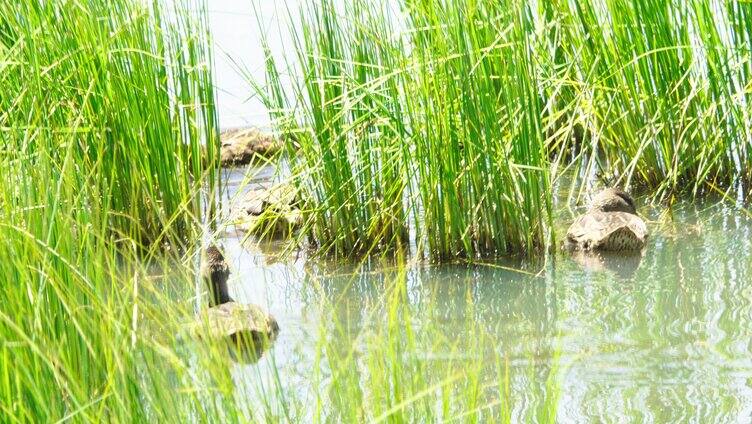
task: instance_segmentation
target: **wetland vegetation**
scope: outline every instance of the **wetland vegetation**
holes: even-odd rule
[[[553,245],[551,192],[556,182],[573,171],[577,176],[570,190],[576,192],[597,177],[607,184],[634,187],[656,199],[693,198],[704,193],[750,185],[749,81],[750,5],[741,1],[710,5],[705,1],[674,2],[630,1],[543,2],[413,1],[378,2],[325,0],[304,2],[299,10],[289,11],[293,30],[287,56],[274,55],[267,49],[267,86],[260,89],[282,133],[304,132],[292,161],[312,206],[312,234],[318,245],[341,254],[368,251],[378,246],[403,245],[410,230],[420,252],[436,260],[506,254],[538,254]]]
[[[751,330],[752,225],[748,200],[751,179],[752,2],[584,0],[547,2],[464,0],[309,0],[248,3],[248,24],[267,28],[263,13],[272,9],[292,25],[263,32],[264,57],[252,57],[267,77],[250,79],[248,91],[264,100],[283,151],[243,168],[223,169],[215,86],[215,53],[210,25],[211,4],[202,0],[24,0],[0,5],[0,422],[611,422],[732,422],[748,418],[752,409]],[[279,321],[280,333],[265,353],[206,340],[194,324],[207,303],[207,290],[199,274],[200,251],[211,242],[222,243],[231,268],[229,292],[239,302],[263,305]],[[565,229],[601,185],[633,190],[651,233],[642,256],[571,255],[558,251]],[[269,189],[282,179],[296,190],[284,213],[294,212],[280,242],[233,231],[231,207],[260,186]],[[287,49],[275,49],[269,34],[291,30],[283,35]],[[262,198],[262,221],[271,209]]]

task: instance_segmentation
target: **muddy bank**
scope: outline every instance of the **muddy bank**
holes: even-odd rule
[[[282,143],[280,139],[268,133],[262,131],[256,128],[241,128],[224,131],[220,134],[221,146],[220,154],[222,167],[228,167],[246,165],[258,160],[269,160],[281,151]]]

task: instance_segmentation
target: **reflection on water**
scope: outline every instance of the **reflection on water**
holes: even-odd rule
[[[583,270],[594,272],[610,272],[616,277],[622,279],[628,279],[633,277],[640,265],[645,252],[605,252],[596,251],[592,252],[578,251],[571,252],[571,258],[581,266]]]
[[[267,350],[273,346],[273,341],[251,341],[242,340],[236,341],[234,340],[227,343],[227,352],[232,361],[236,363],[249,365],[257,363]]]
[[[393,264],[376,261],[359,266],[291,259],[268,263],[260,249],[242,245],[236,236],[224,241],[233,270],[230,289],[239,300],[264,305],[278,320],[282,331],[271,350],[255,365],[236,364],[234,379],[251,399],[261,396],[253,387],[260,383],[280,388],[292,418],[306,419],[312,401],[342,421],[334,392],[317,392],[345,379],[364,396],[381,396],[370,392],[379,355],[390,351],[392,342],[406,345],[399,360],[427,380],[441,381],[457,371],[462,375],[450,387],[459,391],[470,377],[479,380],[479,403],[509,404],[512,421],[534,419],[545,404],[555,396],[559,421],[725,422],[749,419],[752,412],[752,363],[750,345],[752,338],[752,290],[749,285],[752,268],[752,221],[742,213],[722,206],[693,207],[686,204],[673,210],[673,223],[652,214],[651,237],[644,256],[559,257],[543,265],[502,262],[478,265],[413,266],[403,270]],[[400,326],[389,319],[393,293],[403,293]],[[502,419],[504,411],[492,408],[481,413],[483,419]],[[509,390],[504,399],[499,399],[498,382],[507,379]],[[397,367],[384,361],[383,367]]]

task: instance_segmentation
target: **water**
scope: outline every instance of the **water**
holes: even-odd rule
[[[583,264],[564,254],[546,264],[509,260],[473,266],[458,264],[435,266],[412,264],[401,276],[393,263],[378,262],[359,266],[294,258],[273,262],[278,245],[245,243],[233,233],[224,242],[234,271],[231,290],[239,300],[265,305],[279,321],[283,332],[258,364],[237,364],[233,372],[237,383],[251,399],[260,396],[255,388],[261,378],[269,388],[278,383],[292,408],[304,419],[317,395],[311,376],[319,369],[321,386],[332,382],[332,370],[342,365],[327,361],[331,352],[356,352],[356,365],[350,376],[359,386],[368,387],[374,368],[369,352],[373,335],[388,334],[385,305],[395,284],[406,285],[404,304],[411,317],[408,325],[417,336],[416,348],[402,352],[409,364],[426,364],[426,379],[440,381],[449,369],[480,368],[470,373],[487,386],[482,400],[497,401],[498,363],[506,363],[511,393],[504,401],[510,404],[513,421],[531,420],[547,398],[560,396],[556,407],[559,422],[684,422],[748,422],[752,415],[752,321],[752,220],[740,210],[717,204],[694,205],[686,203],[670,209],[642,208],[650,222],[651,238],[643,258],[614,258],[604,263],[592,260]],[[572,217],[568,211],[558,217],[562,232]],[[272,173],[266,169],[260,183],[269,183]],[[481,418],[498,417],[494,412]],[[278,369],[278,380],[270,371]]]
[[[430,385],[459,373],[450,386],[456,395],[472,381],[478,380],[480,404],[496,404],[496,408],[480,411],[479,419],[499,419],[499,404],[507,406],[513,422],[535,420],[550,401],[560,422],[749,422],[752,418],[752,287],[752,221],[746,213],[727,205],[683,203],[669,210],[660,207],[641,209],[650,221],[651,236],[644,257],[578,261],[564,254],[543,264],[508,260],[473,266],[454,264],[435,266],[412,264],[403,273],[392,263],[375,262],[360,266],[309,260],[303,255],[278,261],[279,245],[242,242],[240,234],[229,232],[224,243],[233,271],[230,290],[238,300],[263,305],[278,319],[282,330],[274,346],[255,364],[235,364],[233,374],[240,394],[256,405],[269,396],[283,397],[286,411],[272,405],[270,413],[307,422],[318,404],[335,419],[339,408],[332,388],[340,382],[369,397],[379,374],[395,371],[378,368],[378,356],[392,344],[412,344],[389,359],[407,366],[401,372],[417,374]],[[245,63],[251,76],[263,78],[259,35],[250,6],[244,1],[211,1],[211,23],[220,51],[217,61],[221,126],[267,125],[266,113],[257,101],[246,101],[251,92],[244,79],[235,73],[222,51]],[[261,10],[266,27],[274,28],[280,3],[263,1]],[[394,328],[390,328],[389,305],[398,304],[410,318]],[[559,204],[558,229],[561,234],[573,216]],[[433,393],[418,400],[441,410],[440,395]],[[232,196],[243,176],[242,170],[228,174]],[[254,183],[270,184],[275,173],[266,168]],[[447,417],[437,411],[436,421],[464,411],[465,405],[453,405]],[[508,379],[509,395],[499,395],[498,382]],[[404,296],[393,302],[395,287],[405,287]],[[405,342],[408,328],[414,341]],[[282,44],[273,38],[273,48]]]
[[[290,42],[285,27],[287,7],[296,11],[300,0],[271,1],[241,0],[210,0],[209,5],[209,22],[214,43],[216,91],[219,119],[221,128],[229,128],[249,126],[266,127],[270,126],[270,119],[261,101],[257,98],[248,82],[248,77],[258,81],[265,81],[264,55],[261,42],[262,35],[266,34],[272,50],[276,54],[284,51],[284,44]],[[257,23],[257,17],[262,24],[261,29]],[[252,8],[255,2],[257,9]]]

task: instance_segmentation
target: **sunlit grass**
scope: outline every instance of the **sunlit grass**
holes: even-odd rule
[[[289,115],[272,112],[280,121],[279,130],[288,133],[303,131],[296,144],[300,151],[292,152],[293,169],[309,205],[310,237],[321,249],[345,256],[371,252],[375,249],[416,246],[419,253],[436,260],[491,255],[541,252],[551,239],[548,165],[542,130],[533,48],[528,42],[533,30],[529,7],[520,2],[482,5],[476,2],[454,2],[451,7],[441,7],[441,2],[405,2],[403,14],[397,14],[386,4],[354,0],[339,10],[332,1],[311,1],[299,12],[292,36],[297,78],[287,92],[281,81],[279,66],[273,55],[267,56],[268,84],[264,97],[272,111],[292,111],[297,125],[289,125]],[[484,22],[484,16],[496,17]]]
[[[675,2],[590,0],[578,2],[545,2],[548,44],[541,54],[541,60],[550,62],[547,89],[551,117],[575,124],[584,131],[581,148],[611,183],[641,187],[660,197],[671,195],[690,196],[709,191],[710,185],[732,186],[750,180],[750,72],[750,16],[752,5],[742,2],[729,2],[722,5],[701,1]]]
[[[96,224],[109,226],[113,233],[146,245],[164,242],[183,243],[202,205],[195,195],[206,182],[212,190],[216,185],[217,128],[210,55],[205,22],[198,22],[183,12],[172,11],[158,3],[147,5],[134,1],[91,1],[86,3],[63,1],[4,2],[0,7],[0,111],[4,165],[13,169],[4,171],[5,182],[22,193],[37,197],[19,205],[46,207],[42,210],[26,210],[29,225],[45,220],[37,214],[66,213],[79,201]],[[75,187],[79,196],[52,203],[64,186]],[[13,194],[7,193],[10,206]]]
[[[512,421],[510,360],[495,351],[495,337],[470,318],[458,335],[426,311],[410,307],[404,264],[385,280],[375,305],[358,312],[369,319],[357,332],[337,310],[343,305],[318,298],[323,318],[311,348],[317,359],[296,393],[284,389],[273,352],[266,358],[271,386],[252,380],[253,398],[238,390],[234,361],[222,343],[198,343],[183,331],[204,302],[196,276],[196,243],[213,211],[217,182],[216,121],[204,3],[170,12],[157,1],[8,1],[0,6],[0,269],[0,416],[7,422],[379,421]],[[561,172],[551,165],[595,167],[613,182],[643,186],[664,194],[722,189],[749,178],[750,8],[739,1],[714,11],[706,3],[598,2],[549,2],[536,11],[524,2],[403,0],[399,12],[375,2],[351,0],[343,11],[328,1],[311,2],[294,41],[300,79],[288,93],[280,82],[279,62],[268,56],[269,88],[266,99],[291,145],[287,155],[303,194],[312,243],[343,256],[408,247],[435,260],[505,254],[537,254],[551,244],[551,180]],[[561,353],[553,348],[541,381],[545,392],[531,395],[540,405],[524,420],[554,422],[563,388],[559,387]],[[656,327],[664,324],[640,307],[641,319]],[[437,373],[435,352],[445,356]],[[542,375],[531,364],[530,381]],[[569,138],[580,127],[579,142]]]
[[[75,2],[35,0],[0,4],[0,168],[0,270],[5,288],[0,295],[0,412],[6,422],[132,422],[156,418],[189,419],[202,407],[194,393],[167,403],[166,381],[191,378],[183,364],[172,363],[172,341],[161,341],[157,327],[176,335],[175,327],[192,309],[185,292],[172,298],[167,277],[154,278],[153,269],[170,268],[178,287],[192,287],[193,263],[183,264],[180,255],[199,233],[199,226],[214,206],[212,201],[202,205],[202,189],[212,193],[216,186],[216,126],[209,49],[204,16],[169,9],[159,2],[147,4],[131,0]],[[166,258],[154,254],[168,250]],[[153,407],[165,400],[164,408]]]
[[[342,255],[369,253],[376,248],[411,246],[434,260],[513,254],[537,255],[556,243],[550,230],[552,185],[574,168],[577,183],[590,188],[595,178],[662,199],[710,193],[710,186],[732,187],[750,182],[750,43],[749,4],[734,2],[718,7],[702,1],[674,2],[591,0],[583,2],[397,1],[388,4],[359,0],[306,2],[300,10],[288,10],[292,40],[283,53],[267,51],[267,80],[255,84],[284,134],[298,134],[292,169],[309,200],[310,239],[323,250]]]
[[[210,55],[203,12],[189,7],[168,13],[161,4],[120,0],[113,2],[30,2],[0,6],[2,114],[0,219],[0,270],[6,289],[0,292],[0,416],[7,422],[227,422],[353,418],[387,422],[427,415],[437,417],[475,417],[486,404],[479,391],[481,351],[467,374],[461,361],[437,379],[428,373],[420,354],[434,340],[411,333],[404,274],[395,275],[383,303],[373,308],[374,328],[349,344],[333,343],[345,325],[333,313],[312,347],[320,358],[327,358],[331,378],[322,379],[322,369],[312,369],[302,392],[322,394],[312,412],[309,400],[283,390],[278,368],[269,367],[271,386],[252,381],[253,396],[245,396],[233,374],[236,358],[223,343],[197,341],[186,329],[206,302],[196,275],[198,243],[214,206],[200,203],[215,196],[216,130],[210,70],[204,62]],[[351,360],[364,341],[368,347],[365,372]],[[443,411],[431,411],[440,395]],[[201,156],[202,143],[207,143],[208,159]],[[504,385],[493,381],[483,383],[494,388]]]

